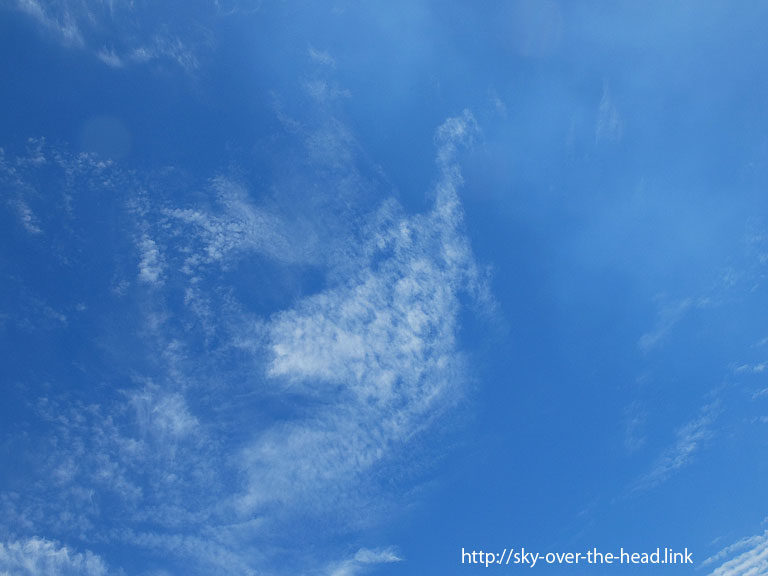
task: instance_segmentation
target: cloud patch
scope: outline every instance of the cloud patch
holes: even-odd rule
[[[63,540],[74,538],[123,546],[142,555],[161,554],[167,567],[208,574],[247,573],[278,564],[283,533],[328,546],[328,554],[295,562],[353,575],[379,563],[398,561],[389,549],[363,549],[346,558],[332,539],[378,521],[394,496],[410,491],[424,463],[410,456],[462,397],[466,371],[459,339],[461,307],[484,291],[464,227],[457,151],[479,132],[470,112],[448,119],[435,133],[437,177],[430,208],[410,215],[392,198],[370,205],[376,186],[358,166],[356,142],[344,124],[324,115],[314,130],[299,127],[301,175],[285,182],[257,198],[241,181],[219,175],[184,197],[172,186],[152,186],[153,174],[141,179],[89,154],[72,154],[41,145],[22,158],[8,161],[0,154],[0,175],[21,195],[44,167],[58,183],[54,215],[65,220],[83,260],[67,252],[45,256],[65,259],[74,279],[103,252],[109,269],[96,278],[95,293],[106,294],[116,282],[122,287],[112,295],[122,317],[137,316],[116,334],[111,324],[78,344],[78,354],[109,363],[109,377],[85,364],[75,391],[41,386],[25,395],[41,433],[34,437],[15,437],[12,450],[27,455],[33,474],[19,491],[0,493],[0,512],[7,524],[29,536],[41,533]],[[120,227],[94,228],[87,202],[96,195],[114,201]],[[265,305],[247,299],[281,276],[311,280]],[[33,204],[44,238],[56,231],[50,203]],[[62,558],[60,544],[13,544],[11,556],[35,549]],[[117,235],[125,258],[116,260],[111,246],[102,246],[106,233]],[[61,323],[77,331],[80,311]],[[94,304],[78,296],[83,315]],[[307,525],[324,524],[320,535]],[[18,233],[28,243],[29,235],[20,225]],[[179,197],[197,200],[179,206]]]
[[[13,540],[4,543],[0,542],[0,576],[107,576],[109,572],[106,565],[99,556],[89,551],[83,553],[74,551],[56,542],[37,537],[33,537],[25,540]]]
[[[111,68],[121,68],[128,64],[138,64],[156,61],[173,62],[187,72],[194,72],[199,66],[197,49],[208,44],[207,33],[201,22],[183,27],[179,22],[178,13],[161,14],[155,6],[145,6],[129,1],[67,0],[52,2],[43,2],[39,0],[16,0],[14,5],[18,11],[34,19],[43,31],[65,47],[83,49]],[[217,10],[213,4],[204,3],[200,5],[190,4],[190,8],[204,9],[198,16],[210,18]]]
[[[361,548],[351,557],[343,561],[333,564],[328,571],[328,576],[355,576],[378,564],[402,562],[402,560],[392,548],[374,549]]]
[[[717,565],[715,569],[710,572],[708,576],[757,576],[768,573],[768,530],[762,534],[745,538],[725,548],[702,563],[702,567]]]
[[[702,447],[713,435],[712,427],[718,415],[718,405],[716,401],[704,406],[697,417],[689,422],[677,431],[675,443],[666,450],[658,459],[653,467],[634,487],[635,491],[653,488],[664,482],[675,473],[687,465]]]
[[[299,301],[294,308],[274,315],[266,328],[269,352],[267,375],[289,391],[319,401],[319,408],[308,418],[283,423],[266,432],[242,453],[250,485],[240,504],[244,510],[256,511],[277,501],[290,505],[323,506],[325,498],[335,502],[347,499],[361,480],[379,463],[392,457],[460,395],[463,368],[456,342],[460,293],[474,291],[478,282],[476,266],[462,228],[463,214],[457,192],[462,179],[454,157],[458,145],[470,141],[475,128],[472,116],[468,112],[448,120],[437,130],[439,178],[435,191],[435,206],[425,215],[405,216],[393,200],[382,205],[362,241],[356,272],[337,285]]]

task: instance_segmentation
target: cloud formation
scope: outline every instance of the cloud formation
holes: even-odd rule
[[[354,576],[377,564],[402,562],[402,560],[393,549],[389,548],[381,549],[371,549],[361,548],[351,557],[343,561],[333,564],[328,572],[328,576]]]
[[[757,576],[768,573],[768,530],[762,534],[745,538],[725,548],[702,563],[703,568],[714,564],[718,566],[710,572],[708,576]]]
[[[713,425],[718,415],[718,405],[716,401],[702,407],[698,416],[683,426],[677,431],[675,443],[666,450],[657,460],[650,472],[641,478],[634,488],[635,491],[653,488],[664,482],[676,472],[688,464],[704,443],[713,436]]]
[[[287,391],[322,400],[320,408],[307,419],[282,423],[263,434],[242,453],[250,485],[240,504],[244,510],[257,511],[275,501],[311,507],[324,504],[323,493],[334,501],[346,499],[365,474],[397,451],[459,396],[463,367],[456,344],[460,293],[477,290],[478,274],[462,227],[463,215],[457,191],[462,179],[455,161],[456,148],[477,130],[472,115],[468,112],[446,121],[437,132],[440,179],[436,187],[434,208],[425,215],[405,216],[393,200],[382,205],[362,240],[357,270],[337,285],[299,301],[293,309],[276,314],[266,327],[269,352],[268,376],[280,382]]]
[[[195,47],[207,44],[202,25],[187,26],[183,35],[177,33],[179,24],[171,14],[161,16],[150,7],[124,0],[113,0],[106,2],[95,0],[76,1],[68,0],[53,2],[41,0],[16,0],[14,4],[17,10],[35,20],[43,31],[65,47],[83,49],[111,68],[120,68],[129,64],[138,64],[154,61],[173,62],[187,72],[193,72],[199,65]],[[216,12],[217,8],[214,3],[203,3],[204,11]],[[137,24],[158,21],[159,25],[151,26]],[[196,38],[191,44],[189,38]]]
[[[134,176],[86,154],[74,155],[41,144],[17,160],[2,158],[2,174],[20,198],[34,198],[26,188],[41,165],[51,179],[65,183],[49,201],[65,207],[59,218],[82,248],[82,260],[71,256],[66,268],[76,277],[103,236],[86,217],[91,197],[107,198],[123,211],[120,227],[109,230],[128,253],[97,279],[96,290],[131,310],[136,322],[121,328],[119,340],[109,328],[99,350],[110,363],[110,382],[106,386],[85,370],[77,391],[40,388],[25,393],[43,436],[14,439],[13,449],[27,454],[37,476],[21,490],[0,493],[0,513],[25,536],[44,533],[64,541],[115,543],[162,556],[193,574],[254,573],[256,567],[272,566],[283,534],[302,532],[304,521],[325,523],[324,532],[306,537],[325,541],[330,533],[354,533],[362,524],[378,522],[390,498],[412,489],[420,464],[408,456],[462,397],[465,373],[459,338],[462,297],[477,298],[484,290],[465,231],[459,191],[463,179],[455,155],[478,131],[471,113],[448,119],[436,132],[438,178],[432,191],[433,205],[424,213],[408,215],[393,197],[370,208],[370,184],[356,165],[356,143],[344,125],[330,118],[298,134],[310,158],[304,168],[322,173],[328,192],[312,190],[310,207],[302,196],[281,195],[282,204],[266,194],[256,198],[244,182],[221,176],[210,180],[196,202],[178,206],[178,195],[150,195]],[[313,272],[317,278],[311,288],[266,309],[254,307],[230,284],[241,279],[229,271],[255,261],[297,276]],[[342,562],[334,548],[326,554],[306,560],[338,574],[355,574],[378,563],[399,560],[390,549],[362,549]],[[74,304],[60,330],[75,330],[92,303]],[[58,224],[42,206],[38,220],[44,234]],[[402,481],[397,485],[381,480],[394,470]],[[264,405],[290,406],[271,414]],[[14,554],[35,546],[13,545]],[[33,242],[21,224],[23,242]]]
[[[0,542],[0,576],[107,576],[109,573],[106,565],[99,556],[89,551],[82,553],[73,551],[66,547],[61,545],[56,542],[36,537],[23,540],[12,540],[4,543]]]

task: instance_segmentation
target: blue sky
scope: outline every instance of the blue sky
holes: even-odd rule
[[[756,2],[565,2],[522,0],[483,3],[186,1],[6,0],[0,2],[0,274],[0,575],[308,574],[321,576],[454,574],[530,569],[461,565],[461,549],[561,551],[690,549],[694,566],[664,567],[663,571],[725,576],[768,574],[768,291],[768,158],[766,5]],[[663,570],[654,566],[535,566],[544,572],[645,574]]]

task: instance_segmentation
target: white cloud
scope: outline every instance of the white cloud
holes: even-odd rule
[[[115,535],[119,540],[165,556],[171,551],[176,557],[183,557],[196,567],[188,573],[200,574],[255,576],[264,573],[254,568],[253,561],[260,555],[252,550],[252,542],[229,535],[225,528],[208,525],[204,536],[180,532],[171,533],[153,532],[142,532],[126,529]]]
[[[249,489],[241,501],[242,509],[255,511],[276,501],[321,507],[325,501],[349,492],[377,463],[387,459],[460,395],[462,363],[456,344],[460,291],[472,291],[478,277],[471,251],[462,230],[463,215],[457,191],[462,179],[453,157],[459,143],[470,141],[476,125],[467,111],[460,117],[448,119],[437,131],[438,160],[441,176],[435,191],[435,203],[430,213],[406,217],[393,201],[384,204],[366,231],[355,271],[336,285],[300,301],[293,309],[276,314],[266,328],[271,356],[267,375],[283,383],[287,390],[321,400],[324,407],[310,418],[280,424],[258,438],[243,454],[243,463],[250,477]]]
[[[225,16],[251,14],[260,10],[263,0],[212,0],[218,14]]]
[[[664,452],[654,465],[651,471],[641,478],[639,482],[634,486],[635,491],[652,488],[662,483],[679,470],[688,464],[704,443],[712,437],[712,426],[717,417],[718,411],[717,401],[704,406],[700,411],[699,416],[678,430],[676,442]]]
[[[53,541],[35,537],[24,540],[11,541],[4,543],[0,542],[0,576],[105,576],[109,573],[106,565],[99,556],[89,551],[82,553],[73,551]]]
[[[114,68],[122,68],[124,65],[123,59],[112,49],[107,49],[106,47],[99,50],[96,54],[99,59],[108,66]]]
[[[622,120],[609,88],[605,83],[598,110],[595,131],[595,136],[596,144],[605,141],[612,142],[616,142],[621,139],[623,129]]]
[[[392,548],[374,549],[361,548],[351,557],[340,562],[334,563],[330,568],[328,572],[328,576],[354,576],[377,564],[402,562],[402,560]]]
[[[139,272],[139,279],[143,282],[156,286],[162,284],[163,268],[161,255],[157,245],[147,234],[144,234],[138,244],[140,253]]]
[[[67,0],[45,3],[38,0],[16,0],[15,4],[17,9],[35,19],[43,29],[52,33],[64,46],[80,48],[90,53],[109,67],[120,68],[129,63],[142,63],[159,60],[174,62],[187,72],[194,72],[200,65],[193,46],[207,45],[206,32],[200,23],[194,27],[195,34],[187,30],[185,35],[177,34],[173,19],[157,23],[157,15],[144,14],[144,9],[133,2],[123,1],[105,3],[101,0]],[[204,12],[204,16],[212,16],[215,8],[211,4],[209,13]]]
[[[42,142],[31,140],[28,143],[29,148],[26,156],[21,159],[16,158],[8,162],[5,157],[4,151],[0,148],[0,183],[8,190],[5,201],[10,209],[14,212],[21,226],[31,235],[39,235],[43,233],[39,217],[31,207],[29,202],[40,198],[35,189],[25,178],[26,174],[23,174],[25,165],[38,166],[46,162],[45,155],[42,150]]]
[[[336,63],[333,57],[326,51],[321,51],[314,48],[311,45],[308,49],[308,53],[311,60],[317,63],[325,66],[334,67]]]
[[[218,213],[197,209],[171,209],[166,211],[166,215],[180,222],[186,223],[196,230],[195,237],[203,243],[203,251],[194,251],[185,259],[184,272],[194,274],[201,264],[221,263],[230,257],[249,252],[257,252],[284,263],[306,262],[316,250],[314,234],[307,230],[302,230],[302,223],[296,223],[292,226],[264,207],[254,204],[248,197],[247,191],[243,186],[224,177],[216,177],[211,183],[222,211]]]
[[[22,198],[18,198],[14,203],[19,219],[24,227],[30,234],[37,235],[42,233],[38,219],[27,203]]]
[[[133,239],[135,250],[109,278],[137,278],[121,288],[121,302],[130,301],[141,313],[135,333],[102,345],[111,358],[137,353],[124,373],[118,365],[115,386],[93,386],[92,396],[77,401],[65,390],[48,390],[35,406],[45,438],[17,439],[37,473],[22,495],[0,494],[0,512],[8,524],[62,538],[74,534],[136,549],[164,550],[172,563],[199,560],[209,573],[244,573],[246,567],[272,565],[277,534],[302,529],[290,520],[332,510],[327,529],[349,531],[382,517],[368,512],[385,509],[390,491],[409,490],[418,465],[407,454],[430,427],[461,399],[464,368],[457,340],[461,296],[480,293],[478,273],[464,229],[458,190],[462,180],[454,155],[460,143],[469,143],[477,129],[470,113],[449,120],[436,132],[438,176],[433,206],[423,214],[409,215],[391,198],[369,213],[372,185],[357,167],[357,143],[343,124],[325,117],[314,132],[298,127],[308,158],[298,171],[311,176],[281,184],[278,191],[255,198],[244,185],[224,177],[213,179],[198,205],[180,207],[144,193],[130,175],[88,156],[56,151],[31,152],[22,162],[0,162],[6,180],[40,168],[62,171],[61,181],[86,192],[109,189],[118,206],[127,206],[135,224],[119,231]],[[268,259],[269,272],[314,276],[309,287],[274,305],[285,309],[261,318],[228,286],[235,265],[256,254]],[[364,549],[332,567],[324,558],[318,566],[351,574],[379,562],[396,561],[394,551]],[[290,407],[278,420],[259,403],[266,395]],[[73,229],[88,224],[75,194],[68,217]],[[380,487],[382,473],[397,468],[399,487]],[[208,319],[215,330],[209,345],[206,325],[193,316]],[[135,290],[141,282],[157,286],[156,290]],[[260,285],[237,288],[260,290]]]
[[[352,96],[348,89],[342,89],[324,79],[315,79],[306,82],[305,87],[309,95],[317,101],[322,103],[327,102],[341,98],[348,98]]]
[[[113,61],[122,63],[126,61],[130,62],[141,63],[165,59],[173,61],[188,72],[192,72],[199,67],[199,61],[193,50],[181,38],[156,35],[151,41],[131,49],[122,57],[112,52],[113,58],[103,61],[111,66]]]
[[[32,17],[40,23],[45,28],[52,31],[66,44],[81,47],[84,45],[84,40],[81,32],[77,24],[76,19],[67,3],[64,3],[58,14],[52,15],[45,9],[41,3],[36,0],[17,0],[16,4],[18,9]]]
[[[625,433],[624,444],[628,452],[635,452],[644,446],[646,442],[646,438],[644,430],[646,425],[646,413],[637,402],[633,402],[627,409],[625,415]]]
[[[638,345],[643,352],[647,352],[657,347],[665,340],[676,325],[692,310],[704,308],[711,305],[711,300],[705,297],[701,297],[697,299],[691,298],[686,298],[676,302],[666,303],[659,308],[658,314],[657,323],[653,330],[643,334],[639,340]]]
[[[762,534],[745,538],[725,548],[712,557],[708,558],[702,563],[702,567],[714,564],[719,564],[710,574],[710,576],[759,576],[768,573],[768,530]]]
[[[198,421],[189,411],[184,397],[178,393],[170,393],[160,390],[155,386],[148,386],[141,390],[131,393],[130,400],[136,411],[137,419],[141,430],[146,434],[153,434],[162,442],[182,438],[193,432],[198,425]]]
[[[734,372],[738,374],[750,373],[755,374],[759,374],[765,371],[766,367],[766,362],[761,362],[756,364],[743,364],[739,365],[734,368]]]

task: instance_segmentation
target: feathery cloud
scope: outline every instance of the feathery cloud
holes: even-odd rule
[[[46,31],[52,34],[54,39],[67,47],[83,49],[111,68],[121,68],[128,64],[135,64],[161,60],[173,62],[186,71],[193,72],[198,68],[199,63],[195,48],[207,44],[201,24],[181,30],[170,17],[157,25],[157,13],[150,16],[142,12],[147,9],[133,2],[123,1],[105,3],[99,0],[45,2],[40,0],[16,0],[15,5],[17,10],[31,17]],[[214,6],[208,8],[213,12]]]
[[[758,576],[768,573],[768,530],[762,534],[745,538],[725,548],[702,563],[702,567],[719,564],[708,576]]]
[[[462,179],[454,157],[459,144],[470,141],[476,129],[472,115],[466,111],[462,116],[448,119],[437,131],[439,177],[433,209],[425,215],[404,216],[392,201],[382,206],[363,245],[358,271],[338,285],[302,300],[292,309],[275,315],[267,327],[270,352],[268,375],[282,382],[288,391],[322,399],[319,411],[309,419],[283,423],[264,433],[242,453],[249,480],[249,488],[239,504],[245,510],[258,511],[276,501],[305,506],[323,505],[322,493],[335,500],[353,488],[377,463],[387,459],[460,394],[462,366],[456,343],[460,291],[471,291],[478,275],[462,226],[463,215],[457,191]]]
[[[677,441],[665,451],[658,459],[650,472],[643,476],[633,489],[636,491],[652,488],[664,482],[676,472],[688,464],[706,441],[713,436],[712,426],[718,415],[718,403],[716,401],[702,407],[697,418],[693,419],[677,431]]]
[[[393,549],[389,548],[381,549],[373,549],[361,548],[351,557],[340,562],[333,564],[329,571],[329,576],[354,576],[361,573],[377,564],[402,562],[402,560]]]
[[[0,541],[0,576],[105,576],[109,573],[106,565],[99,556],[87,551],[83,553],[73,551],[66,546],[62,546],[56,542],[37,537],[33,537],[25,540],[13,540],[4,543]]]

